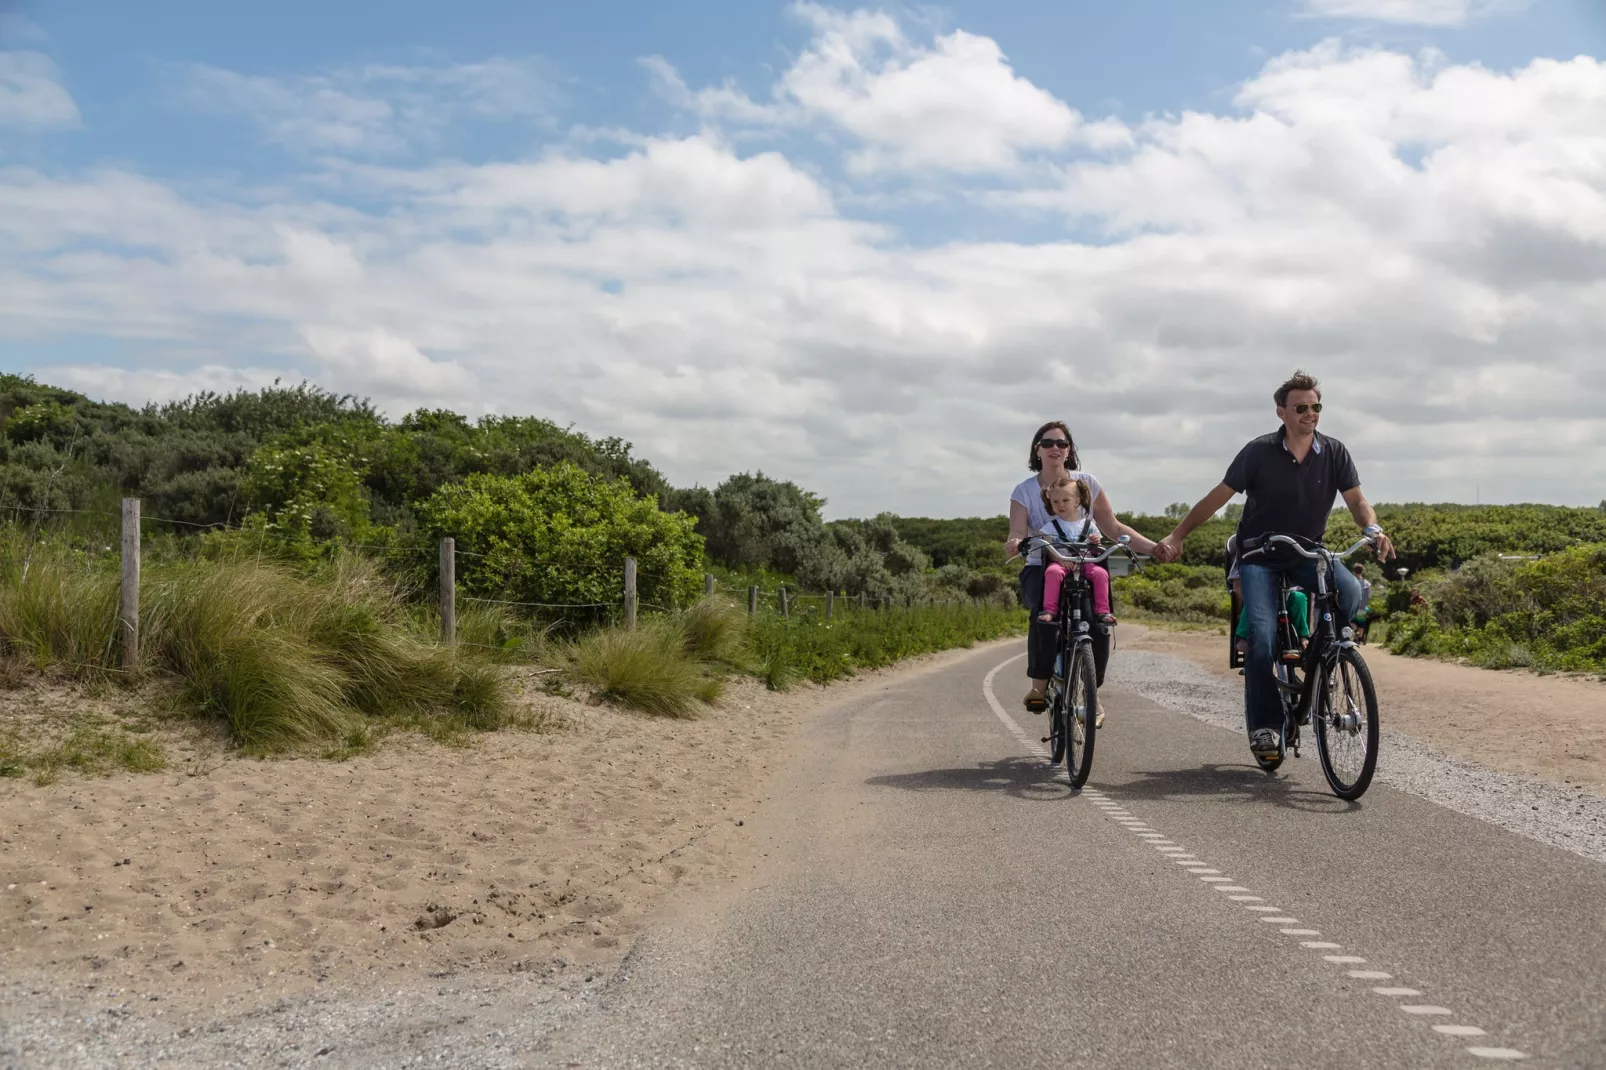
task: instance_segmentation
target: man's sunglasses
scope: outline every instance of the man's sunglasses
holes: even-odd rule
[[[1314,412],[1319,414],[1323,408],[1322,403],[1312,403],[1310,404],[1303,403],[1293,406],[1295,412],[1302,415],[1308,411]]]
[[[1039,442],[1040,447],[1048,449],[1068,449],[1071,445],[1071,441],[1064,439],[1042,438]]]

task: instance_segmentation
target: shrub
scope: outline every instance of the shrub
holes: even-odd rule
[[[638,591],[642,602],[669,607],[690,604],[701,590],[702,538],[693,531],[693,519],[682,514],[661,512],[653,499],[637,495],[625,481],[591,476],[575,465],[565,463],[511,477],[480,475],[441,488],[418,508],[419,521],[436,536],[453,535],[461,555],[457,581],[464,592],[483,597],[526,603],[617,604],[621,598],[623,561],[628,555],[638,559]]]
[[[1148,614],[1169,619],[1196,622],[1230,621],[1231,597],[1226,585],[1224,571],[1219,567],[1181,564],[1146,564],[1142,572],[1115,579],[1113,584],[1118,614],[1124,604]]]
[[[1486,667],[1530,667],[1546,670],[1606,672],[1606,544],[1574,547],[1536,561],[1510,562],[1489,557],[1472,560],[1456,572],[1427,578],[1419,587],[1427,604],[1416,612],[1392,616],[1388,636],[1389,649],[1406,655],[1464,658]]]

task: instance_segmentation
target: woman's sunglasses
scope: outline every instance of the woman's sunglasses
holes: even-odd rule
[[[1295,412],[1302,415],[1308,411],[1314,412],[1319,414],[1323,408],[1322,403],[1303,403],[1293,406]]]
[[[1039,446],[1046,449],[1068,449],[1072,443],[1066,439],[1042,438],[1039,442]]]

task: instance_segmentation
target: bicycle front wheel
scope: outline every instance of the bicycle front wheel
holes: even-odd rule
[[[1374,686],[1365,662],[1353,648],[1344,648],[1320,669],[1322,676],[1317,682],[1314,728],[1318,753],[1325,776],[1336,796],[1348,800],[1358,799],[1368,788],[1375,771],[1379,738],[1379,715]]]
[[[1084,785],[1091,771],[1094,749],[1097,714],[1097,675],[1093,653],[1089,644],[1080,642],[1075,649],[1065,683],[1066,709],[1066,763],[1072,786],[1079,788]]]

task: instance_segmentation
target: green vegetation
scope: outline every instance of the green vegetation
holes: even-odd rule
[[[13,730],[0,738],[0,777],[19,777],[31,774],[36,783],[43,785],[55,781],[64,768],[85,775],[101,775],[120,770],[137,773],[152,772],[165,768],[166,762],[161,746],[155,740],[138,738],[100,718],[81,716],[74,718],[69,734],[64,739],[42,748],[29,748]]]
[[[1465,658],[1478,665],[1494,668],[1521,667],[1606,674],[1606,544],[1573,547],[1536,561],[1503,560],[1497,555],[1485,555],[1468,562],[1457,571],[1426,577],[1418,588],[1426,603],[1391,618],[1387,645],[1398,653]]]
[[[637,492],[657,498],[668,486],[652,466],[630,456],[630,445],[614,438],[596,440],[540,419],[492,416],[473,423],[454,413],[423,409],[391,424],[366,402],[306,385],[222,394],[202,393],[181,402],[137,410],[0,373],[0,508],[114,510],[121,495],[142,497],[146,514],[191,524],[238,525],[245,519],[293,539],[324,540],[384,526],[405,534],[415,528],[411,509],[441,487],[475,474],[514,475],[567,461],[596,476],[626,479]]]
[[[116,633],[118,498],[144,500],[143,663],[134,677],[167,680],[180,708],[222,726],[241,748],[351,755],[398,726],[449,739],[515,719],[504,663],[538,661],[622,706],[685,717],[718,696],[728,673],[756,673],[775,688],[803,678],[823,682],[912,655],[1016,633],[1026,625],[1015,595],[1018,565],[1003,562],[1004,516],[943,520],[889,516],[825,522],[822,499],[793,483],[741,472],[710,488],[675,488],[619,438],[596,439],[541,419],[417,411],[392,422],[364,401],[307,385],[197,397],[138,410],[0,374],[0,677],[47,670],[87,681],[123,680]],[[1406,587],[1375,571],[1377,616],[1397,649],[1497,664],[1603,671],[1602,559],[1606,522],[1604,507],[1383,505],[1377,508],[1423,598],[1413,611]],[[1193,533],[1181,561],[1116,581],[1117,612],[1195,622],[1226,621],[1223,550],[1241,507],[1234,505]],[[160,751],[87,722],[39,753],[0,749],[0,771],[129,768],[160,761]],[[437,646],[436,539],[456,538],[459,646]],[[636,558],[643,627],[632,633],[615,628],[625,557]],[[764,591],[759,614],[700,596],[704,570],[736,597],[751,583]],[[1122,518],[1152,538],[1167,533],[1187,507],[1180,502],[1161,515]],[[1331,517],[1329,543],[1348,543],[1355,524],[1342,508]],[[823,591],[846,592],[832,621],[823,619]],[[911,608],[859,610],[857,597]],[[1546,555],[1536,562],[1501,562],[1496,554]],[[775,611],[783,587],[794,608],[789,617]]]
[[[509,715],[505,684],[482,657],[440,649],[409,630],[402,592],[369,560],[343,553],[309,576],[272,562],[199,560],[149,569],[141,582],[142,671],[170,677],[178,683],[183,703],[196,714],[222,722],[236,744],[259,750],[362,737],[374,717],[412,725],[429,722],[436,733],[500,727]],[[90,555],[52,539],[30,539],[16,527],[0,528],[0,655],[24,658],[37,669],[58,669],[81,679],[121,675],[115,624],[118,581],[107,557]]]
[[[1111,586],[1118,615],[1126,613],[1129,607],[1138,610],[1137,616],[1152,616],[1170,620],[1199,623],[1228,622],[1231,618],[1231,603],[1223,568],[1214,566],[1151,563],[1133,575],[1114,579]]]
[[[458,568],[458,587],[463,594],[507,601],[549,604],[607,604],[618,600],[625,557],[638,558],[638,593],[643,602],[670,607],[690,603],[702,589],[703,538],[693,530],[693,519],[683,514],[660,511],[654,500],[637,494],[626,480],[593,476],[572,463],[564,462],[515,476],[477,475],[442,487],[418,506],[418,523],[435,537],[453,535],[462,558]]]
[[[755,618],[749,633],[749,644],[765,681],[773,688],[783,688],[798,678],[824,683],[851,675],[858,670],[879,668],[908,657],[1024,633],[1028,622],[1021,609],[994,603],[942,604],[887,611],[847,609],[827,621],[819,612],[784,618],[768,615]]]

